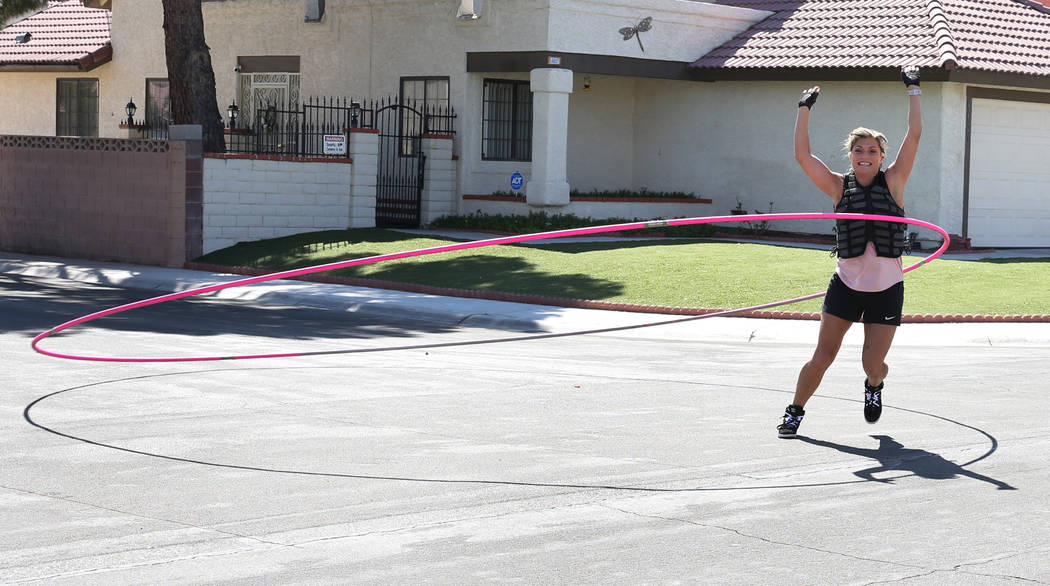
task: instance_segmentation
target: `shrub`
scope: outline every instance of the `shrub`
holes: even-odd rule
[[[478,210],[474,214],[444,216],[433,221],[429,227],[436,228],[477,230],[516,234],[521,234],[643,221],[639,219],[612,218],[597,220],[590,218],[582,218],[572,214],[548,214],[544,212],[531,212],[527,215],[485,214]],[[695,224],[686,226],[673,226],[632,230],[628,234],[637,236],[662,235],[680,237],[708,237],[716,231],[710,224]]]

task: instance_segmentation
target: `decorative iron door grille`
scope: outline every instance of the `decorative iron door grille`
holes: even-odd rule
[[[257,110],[268,107],[279,108],[287,110],[298,110],[300,100],[300,74],[294,73],[248,73],[240,75],[240,118],[242,122],[253,123],[257,116]]]
[[[378,108],[375,112],[375,122],[379,140],[378,167],[376,194],[376,227],[395,228],[416,228],[420,225],[425,156],[421,149],[421,139],[424,126],[423,112],[397,102]]]

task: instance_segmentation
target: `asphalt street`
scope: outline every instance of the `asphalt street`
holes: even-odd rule
[[[873,426],[863,421],[859,331],[852,332],[808,410],[797,440],[779,440],[774,431],[799,369],[812,350],[816,323],[717,318],[589,335],[535,338],[535,334],[658,321],[653,316],[445,299],[341,288],[342,301],[318,284],[283,284],[155,306],[98,320],[44,341],[50,350],[111,356],[197,356],[302,351],[343,351],[325,356],[190,363],[113,363],[62,360],[36,354],[28,345],[34,334],[86,313],[221,277],[132,267],[71,265],[58,260],[3,256],[0,277],[0,444],[5,455],[0,480],[0,584],[119,584],[608,583],[993,584],[1050,583],[1050,481],[1044,381],[1050,379],[1050,324],[920,324],[903,326],[890,356],[883,419]]]

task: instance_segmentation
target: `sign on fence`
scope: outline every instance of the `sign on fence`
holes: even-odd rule
[[[347,154],[346,136],[341,134],[339,135],[327,135],[323,135],[323,153],[326,155],[343,155]]]

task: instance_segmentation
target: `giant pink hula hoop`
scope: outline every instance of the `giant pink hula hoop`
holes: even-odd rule
[[[846,213],[781,213],[701,217],[643,221],[560,230],[458,243],[318,265],[247,278],[221,284],[211,285],[159,296],[99,311],[68,321],[35,336],[31,343],[32,348],[41,354],[66,359],[111,362],[185,362],[293,357],[427,348],[600,333],[670,324],[779,306],[824,296],[823,292],[752,306],[656,322],[564,333],[542,334],[468,342],[453,342],[374,348],[244,355],[182,357],[113,357],[80,355],[55,352],[43,349],[39,345],[45,338],[62,331],[100,318],[135,309],[192,296],[279,279],[291,278],[314,273],[404,258],[525,241],[597,234],[605,232],[710,223],[777,220],[820,219],[861,219],[910,224],[930,229],[943,236],[943,243],[935,252],[903,270],[909,272],[941,256],[948,247],[950,238],[947,232],[939,226],[922,220],[883,215]]]

